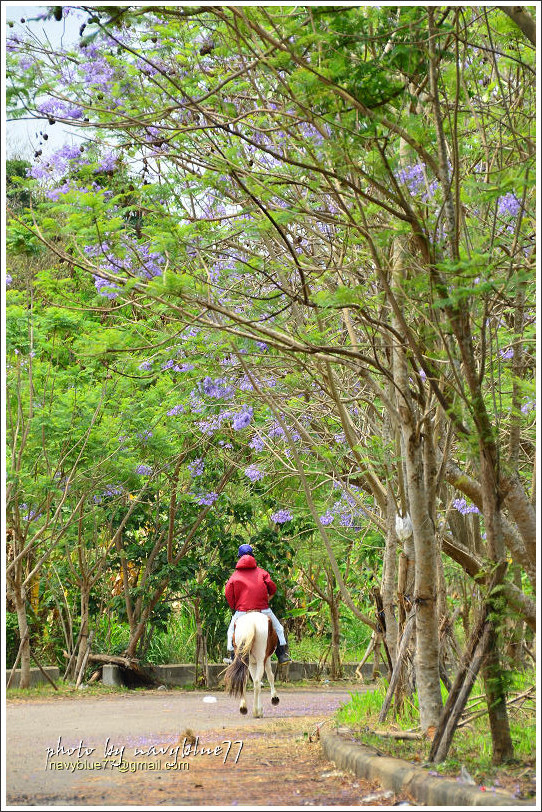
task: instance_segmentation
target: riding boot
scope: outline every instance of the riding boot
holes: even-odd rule
[[[291,662],[291,657],[289,656],[287,643],[286,645],[282,645],[278,644],[276,648],[275,652],[278,658],[280,664]]]

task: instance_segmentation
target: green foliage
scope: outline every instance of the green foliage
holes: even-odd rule
[[[16,658],[19,646],[20,640],[18,628],[18,621],[16,613],[6,612],[5,636],[6,665],[9,668],[13,666]]]

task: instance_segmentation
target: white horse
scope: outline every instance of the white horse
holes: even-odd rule
[[[270,657],[277,645],[278,639],[269,617],[261,612],[251,611],[239,617],[236,623],[234,635],[235,658],[225,671],[224,680],[226,689],[229,694],[235,696],[241,696],[240,709],[241,714],[247,714],[246,693],[246,685],[249,671],[254,685],[253,716],[259,718],[263,716],[261,696],[262,677],[265,669],[271,691],[271,701],[275,706],[280,701],[275,689]]]

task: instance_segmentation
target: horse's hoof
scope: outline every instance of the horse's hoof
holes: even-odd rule
[[[245,707],[240,707],[240,712],[242,715],[246,715],[248,711],[249,710]]]
[[[271,698],[271,701],[274,706],[275,705],[279,704],[280,699],[279,698],[278,696],[275,696]]]

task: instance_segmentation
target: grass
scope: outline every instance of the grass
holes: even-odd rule
[[[56,690],[48,683],[33,686],[27,689],[11,688],[6,693],[7,699],[45,699],[53,697],[64,697],[71,696],[75,698],[81,698],[91,696],[99,696],[111,694],[126,693],[130,692],[129,688],[122,686],[108,686],[104,685],[100,682],[96,682],[91,684],[86,684],[83,690],[77,689],[74,684],[61,679],[54,682],[59,690]]]
[[[336,713],[337,722],[352,729],[360,742],[391,756],[418,763],[444,775],[456,775],[463,765],[478,784],[487,783],[488,778],[497,778],[503,773],[519,773],[534,765],[536,750],[536,713],[531,703],[520,708],[509,707],[511,733],[515,749],[515,764],[497,768],[492,763],[492,745],[487,714],[473,720],[456,731],[446,760],[438,765],[426,763],[431,744],[428,739],[414,740],[401,740],[375,735],[372,730],[394,731],[419,730],[419,717],[416,696],[412,702],[407,702],[400,717],[393,718],[393,709],[384,724],[378,722],[378,716],[388,687],[381,682],[374,691],[362,694],[351,694],[351,700]],[[519,692],[534,684],[534,674],[518,674],[511,691]],[[483,694],[482,686],[477,682],[472,693],[473,697]],[[481,702],[477,709],[483,709],[485,703]],[[443,687],[443,700],[447,693]]]
[[[318,637],[307,637],[301,639],[299,642],[292,638],[288,640],[290,655],[293,660],[305,662],[313,662],[318,663],[327,651],[329,651],[326,661],[328,665],[331,663],[331,653],[329,650],[329,644]],[[366,645],[357,645],[346,640],[344,640],[340,648],[340,652],[341,662],[359,662],[365,653]]]

